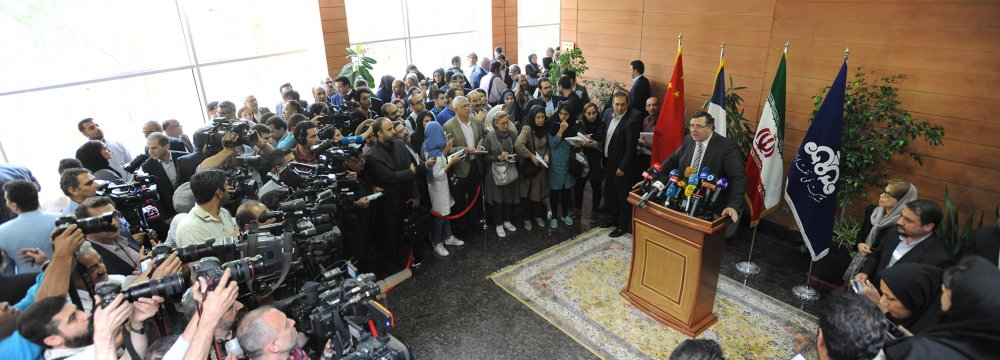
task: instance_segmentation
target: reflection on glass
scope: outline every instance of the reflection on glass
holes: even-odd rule
[[[519,64],[527,64],[529,55],[533,53],[537,55],[537,63],[542,66],[542,59],[545,55],[545,50],[550,47],[554,48],[560,45],[559,38],[559,25],[549,25],[543,26],[519,28],[518,33],[518,58]]]

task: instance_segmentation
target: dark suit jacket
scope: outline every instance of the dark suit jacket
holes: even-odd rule
[[[608,150],[605,156],[607,160],[606,164],[606,168],[608,172],[614,173],[617,169],[621,169],[624,173],[628,174],[633,166],[632,162],[636,151],[637,142],[639,135],[639,128],[638,115],[633,109],[629,109],[611,134],[609,131],[613,116],[613,110],[609,110],[605,112],[603,117],[605,140],[608,144]],[[603,150],[605,144],[601,144],[601,150]]]
[[[102,260],[106,267],[107,273],[125,276],[131,275],[135,269],[132,265],[120,258],[115,254],[98,245],[92,245],[93,249],[100,255]],[[134,250],[138,251],[140,249],[138,244],[132,239],[128,238],[126,241],[126,245]]]
[[[409,170],[409,166],[413,160],[411,155],[407,150],[404,141],[396,139],[390,145],[376,144],[368,154],[364,171],[369,173],[373,185],[382,187],[385,196],[384,203],[393,205],[397,204],[401,206],[408,199],[421,197],[413,173]]]
[[[724,177],[728,179],[728,188],[724,191],[725,201],[717,201],[712,210],[717,213],[726,207],[730,207],[739,212],[744,201],[745,177],[745,169],[742,156],[735,142],[716,133],[713,133],[706,147],[702,158],[701,167],[707,167],[719,178]],[[677,168],[682,173],[685,168],[690,166],[697,144],[690,136],[686,136],[681,146],[663,162],[663,171],[669,171]]]
[[[648,115],[645,109],[645,102],[650,96],[650,84],[648,79],[644,76],[639,76],[633,83],[629,93],[629,100],[631,107],[639,111],[641,115],[637,118],[641,119]]]
[[[162,219],[166,220],[177,214],[173,206],[172,199],[176,187],[171,183],[167,174],[161,164],[155,159],[149,158],[141,165],[141,169],[145,172],[156,177],[157,192],[159,197],[158,208]],[[175,163],[174,166],[177,171],[176,176],[180,182],[180,164],[177,160],[185,154],[175,151],[171,151],[170,155]]]
[[[171,151],[175,151],[183,153],[188,153],[187,145],[180,139],[175,138],[171,137],[168,137],[169,141],[169,147]],[[144,154],[149,155],[148,150],[149,149],[145,149]]]
[[[936,234],[933,234],[908,252],[894,264],[909,263],[918,263],[941,267],[947,266],[952,259],[951,253],[944,243]],[[865,263],[860,272],[867,274],[873,285],[878,286],[881,272],[887,267],[893,253],[900,241],[899,234],[895,228],[886,234],[885,238],[881,239],[881,244],[877,249],[873,249],[872,254],[868,256]]]
[[[182,184],[189,181],[196,171],[198,165],[206,159],[205,152],[197,151],[177,158],[177,168],[179,177],[178,180],[178,184]]]

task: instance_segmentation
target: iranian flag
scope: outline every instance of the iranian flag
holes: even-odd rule
[[[746,164],[746,181],[745,196],[751,215],[751,227],[755,227],[758,223],[760,218],[769,213],[776,208],[781,199],[783,176],[783,168],[782,151],[785,111],[786,79],[786,54],[783,54],[760,119],[758,125]]]

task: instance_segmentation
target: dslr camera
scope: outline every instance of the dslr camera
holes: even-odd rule
[[[87,234],[118,231],[118,227],[113,224],[114,216],[114,212],[107,212],[101,215],[82,219],[78,219],[72,215],[63,216],[57,219],[55,223],[55,230],[52,235],[53,239],[61,234],[71,225],[76,224],[85,236]]]
[[[206,257],[202,258],[192,266],[192,272],[195,278],[200,277],[205,277],[208,281],[208,291],[214,290],[218,284],[226,269],[231,269],[231,280],[241,283],[247,282],[254,279],[257,275],[265,270],[265,262],[262,255],[234,260],[223,264],[217,257]]]
[[[97,284],[94,289],[95,295],[101,295],[101,300],[100,307],[104,308],[114,301],[118,294],[123,294],[126,301],[133,302],[140,298],[156,296],[167,297],[182,293],[187,286],[182,273],[175,273],[161,278],[155,279],[135,285],[122,290],[121,283],[114,281],[106,281]]]
[[[251,129],[251,125],[248,121],[234,120],[219,117],[214,119],[214,125],[203,133],[208,140],[207,145],[210,149],[209,153],[213,154],[225,148],[232,148],[242,145],[253,146],[259,140],[259,135]],[[237,139],[230,141],[223,141],[224,135],[229,132],[236,133]]]

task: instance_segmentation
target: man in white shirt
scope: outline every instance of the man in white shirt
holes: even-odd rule
[[[187,215],[183,218],[178,226],[176,242],[178,247],[203,243],[208,239],[233,236],[237,235],[238,231],[235,220],[229,212],[221,206],[228,200],[227,183],[225,173],[219,170],[210,169],[195,174],[190,181],[190,186],[195,198],[196,204]]]
[[[124,181],[131,181],[131,175],[122,168],[133,160],[132,156],[121,142],[114,141],[105,139],[104,134],[99,125],[93,118],[86,118],[78,122],[78,128],[79,132],[90,140],[95,140],[102,141],[111,153],[111,158],[108,160],[110,165],[118,174],[122,174]]]

